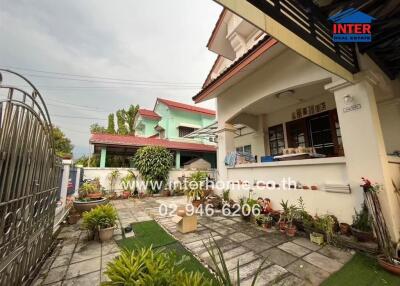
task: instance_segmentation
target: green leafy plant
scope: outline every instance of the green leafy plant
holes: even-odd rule
[[[123,188],[124,191],[127,191],[132,192],[132,188],[131,188],[133,183],[136,179],[136,175],[135,175],[133,170],[128,170],[126,176],[123,177],[121,181]]]
[[[108,174],[108,178],[110,183],[110,189],[112,193],[115,189],[115,185],[120,175],[120,172],[118,170],[115,170],[111,171],[109,175]]]
[[[212,236],[209,240],[208,244],[203,241],[203,243],[208,253],[211,258],[216,274],[216,278],[218,285],[223,286],[227,286],[240,285],[240,278],[239,259],[237,263],[236,278],[236,283],[232,280],[228,269],[226,265],[225,259],[222,251]],[[253,279],[251,285],[252,286],[256,285],[257,279],[262,268],[266,261],[266,257],[260,264],[256,271]]]
[[[87,182],[83,183],[79,189],[79,195],[82,199],[83,198],[89,195],[100,191],[98,186],[97,183],[92,181],[93,182]]]
[[[162,252],[159,250],[154,250],[151,248],[142,248],[138,250],[131,250],[123,249],[120,256],[116,258],[108,264],[105,273],[110,280],[109,282],[105,282],[105,285],[121,286],[126,285],[138,285],[142,286],[149,285],[177,285],[188,286],[190,285],[199,286],[203,285],[208,286],[212,286],[211,281],[207,280],[200,272],[185,272],[182,270],[178,270],[177,266],[179,262],[174,254],[170,252]]]
[[[109,228],[115,226],[117,218],[117,213],[114,207],[110,203],[105,205],[100,205],[93,209],[88,212],[83,212],[83,226],[87,229],[91,231],[96,231],[102,229]]]
[[[371,232],[372,231],[371,220],[368,210],[367,206],[364,203],[360,212],[357,212],[355,209],[355,214],[353,217],[353,222],[352,226],[357,229],[361,231],[367,232]]]
[[[134,165],[137,169],[144,180],[149,184],[148,186],[149,190],[153,193],[158,193],[163,187],[168,179],[169,173],[173,163],[173,157],[172,153],[165,148],[157,146],[146,146],[138,149],[135,155],[132,160]]]
[[[207,172],[198,171],[196,172],[191,174],[191,175],[188,181],[186,193],[189,198],[193,200],[198,200],[203,198],[204,194],[205,187],[205,183],[207,178]]]
[[[230,198],[230,190],[228,189],[226,190],[224,190],[222,196],[223,194],[223,199],[225,202],[229,202]]]
[[[327,241],[329,244],[332,240],[334,232],[334,228],[335,222],[332,216],[327,214],[326,215],[318,216],[316,216],[314,222],[314,226],[318,232],[325,234],[327,237]]]

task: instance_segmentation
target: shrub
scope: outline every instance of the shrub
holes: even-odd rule
[[[138,149],[135,155],[132,160],[135,167],[139,172],[142,177],[148,184],[149,190],[154,193],[158,193],[162,189],[168,178],[170,168],[171,169],[173,162],[173,155],[166,149],[162,147],[156,146],[146,146]]]
[[[368,210],[367,206],[364,203],[360,212],[357,212],[355,209],[355,214],[353,217],[353,222],[352,226],[357,229],[361,231],[367,232],[371,232],[372,230],[371,223],[371,219]]]
[[[124,285],[163,285],[202,286],[200,285],[210,286],[211,282],[204,278],[202,273],[196,272],[192,272],[188,273],[177,269],[178,262],[176,256],[169,252],[163,252],[155,250],[150,247],[132,251],[125,249],[122,251],[120,256],[116,258],[108,264],[105,273],[111,281],[105,283],[105,285],[111,285],[115,286]]]
[[[204,192],[205,184],[207,177],[207,172],[198,171],[196,172],[191,174],[191,175],[188,182],[187,195],[188,197],[193,199],[194,200],[200,199],[204,196]]]
[[[94,180],[91,182],[87,182],[83,183],[79,189],[79,196],[81,197],[85,197],[89,194],[92,194],[100,191],[100,187],[99,182],[100,181]]]
[[[88,212],[83,212],[83,224],[86,229],[93,231],[97,231],[97,230],[111,227],[115,226],[115,223],[117,219],[117,213],[115,209],[112,205],[108,204],[106,205],[100,205],[93,209]]]

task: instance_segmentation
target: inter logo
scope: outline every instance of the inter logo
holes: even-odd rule
[[[340,12],[328,18],[334,22],[333,27],[333,42],[371,42],[372,38],[371,31],[371,23],[375,18],[353,8]]]

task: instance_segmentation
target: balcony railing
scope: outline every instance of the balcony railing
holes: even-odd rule
[[[359,70],[354,44],[340,44],[332,41],[332,26],[324,15],[320,11],[318,7],[308,0],[246,0],[256,7],[307,42],[336,62],[352,73],[357,73]]]

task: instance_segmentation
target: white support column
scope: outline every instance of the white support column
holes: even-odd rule
[[[75,183],[74,196],[77,197],[79,192],[79,186],[81,177],[81,173],[82,169],[83,166],[79,165],[76,165],[76,174]]]
[[[379,195],[380,200],[388,228],[394,242],[399,239],[400,221],[400,211],[392,183],[389,171],[389,166],[376,101],[374,87],[378,82],[369,74],[360,77],[359,81],[353,84],[340,79],[330,84],[326,85],[326,88],[334,93],[346,160],[347,172],[348,178],[352,188],[354,204],[358,209],[363,201],[363,191],[360,185],[361,177],[365,177],[382,185],[383,189]]]
[[[62,207],[65,207],[66,203],[67,192],[69,177],[70,171],[70,167],[72,163],[72,160],[64,160],[62,161],[63,167],[62,181],[61,186],[60,199],[62,203]]]
[[[234,144],[235,128],[230,124],[225,123],[221,127],[217,132],[218,140],[217,158],[218,174],[218,180],[224,181],[228,180],[227,168],[225,165],[225,158],[228,153],[235,150]]]

